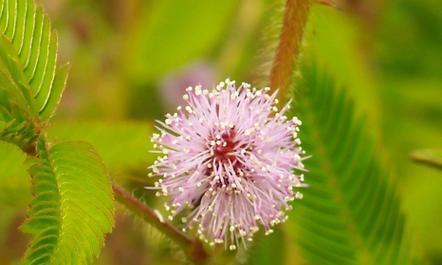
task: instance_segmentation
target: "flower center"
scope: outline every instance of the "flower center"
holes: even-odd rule
[[[215,159],[220,162],[235,162],[235,157],[234,152],[237,145],[238,141],[235,140],[236,132],[235,128],[232,128],[222,133],[220,136],[218,135],[215,140],[215,144],[213,150]]]
[[[237,128],[233,127],[229,129],[222,132],[213,132],[210,138],[208,148],[210,149],[211,153],[210,161],[206,171],[206,176],[211,176],[214,171],[214,167],[218,167],[221,163],[225,165],[232,170],[231,172],[238,176],[245,177],[244,173],[245,167],[239,158],[240,156],[240,150],[244,150],[244,152],[250,152],[252,149],[252,145],[241,142],[238,138],[236,129]],[[216,187],[220,187],[224,184],[232,183],[232,180],[228,176],[228,174],[221,174],[216,182]]]

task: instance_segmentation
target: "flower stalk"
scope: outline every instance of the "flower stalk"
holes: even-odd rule
[[[196,264],[205,264],[207,260],[208,256],[202,244],[199,240],[191,238],[179,230],[171,224],[160,219],[158,215],[150,208],[143,203],[122,187],[115,183],[113,183],[112,187],[117,201],[123,205],[133,213],[155,227],[173,240],[184,249],[186,254],[190,260]]]
[[[311,4],[311,0],[287,0],[285,10],[282,29],[276,53],[272,65],[270,76],[270,87],[273,89],[279,89],[279,95],[287,95],[288,87],[300,53],[305,28]]]

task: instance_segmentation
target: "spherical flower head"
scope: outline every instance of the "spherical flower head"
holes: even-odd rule
[[[302,186],[302,176],[296,173],[304,169],[301,157],[303,153],[297,134],[301,122],[298,118],[289,119],[284,115],[290,105],[288,104],[281,110],[277,109],[276,92],[269,96],[269,88],[259,89],[251,88],[249,84],[243,83],[238,87],[228,79],[209,90],[199,86],[189,87],[183,97],[187,102],[187,106],[177,108],[177,113],[166,115],[166,120],[157,126],[160,132],[152,137],[154,147],[163,153],[152,166],[153,173],[161,177],[155,184],[159,195],[170,196],[170,203],[165,204],[170,213],[169,220],[179,214],[187,213],[181,220],[189,227],[196,227],[200,238],[212,244],[223,243],[233,251],[242,242],[251,241],[253,234],[263,227],[268,234],[272,231],[271,227],[286,220],[285,210],[289,210],[291,201],[302,196],[292,188]]]

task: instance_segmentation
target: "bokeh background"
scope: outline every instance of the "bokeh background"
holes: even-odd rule
[[[262,83],[262,67],[270,54],[267,48],[277,34],[277,22],[283,4],[278,0],[229,0],[217,1],[195,0],[41,0],[43,5],[50,16],[59,35],[59,62],[71,61],[71,72],[61,105],[49,132],[53,139],[87,140],[96,146],[115,180],[129,187],[138,196],[154,207],[162,210],[162,202],[142,187],[151,184],[146,167],[155,159],[148,151],[150,147],[149,139],[155,119],[160,119],[180,102],[182,92],[187,86],[199,84],[210,86],[228,76],[239,81]],[[379,157],[389,165],[406,217],[413,254],[422,258],[423,264],[442,265],[442,171],[412,161],[409,156],[414,152],[440,153],[442,145],[442,3],[438,0],[338,0],[336,8],[319,5],[314,6],[308,25],[303,52],[313,51],[317,58],[346,88],[356,103],[357,111],[364,116],[378,142]],[[177,247],[154,229],[119,207],[115,230],[107,239],[105,248],[97,263],[105,265],[182,264],[184,257]],[[26,206],[30,200],[29,179],[19,164],[26,159],[16,150],[0,150],[8,153],[8,158],[0,160],[0,181],[3,186],[0,196],[0,264],[16,264],[24,251],[29,239],[18,230],[26,215]],[[304,264],[289,227],[284,225],[267,239],[260,235],[247,253],[239,253],[238,262],[245,264]]]

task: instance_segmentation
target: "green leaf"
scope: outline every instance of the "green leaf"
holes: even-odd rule
[[[24,264],[92,264],[104,243],[104,236],[112,230],[113,225],[114,207],[111,183],[98,155],[90,145],[78,142],[64,142],[48,148],[42,140],[38,146],[39,158],[30,169],[33,180],[33,189],[34,197],[28,213],[29,218],[23,227],[24,231],[31,233],[34,237],[25,254]]]
[[[25,148],[35,139],[36,135],[36,129],[26,116],[15,108],[11,110],[6,109],[5,107],[0,105],[0,140],[10,142],[22,147]],[[0,98],[2,96],[0,90]]]
[[[17,144],[20,146],[25,146],[35,138],[36,132],[31,118],[32,114],[28,102],[28,98],[26,95],[27,91],[19,88],[24,88],[15,81],[8,70],[14,70],[9,68],[14,65],[11,61],[6,51],[4,50],[2,45],[0,45],[0,140],[3,140]],[[1,35],[0,36],[0,43],[2,42]]]
[[[318,62],[341,84],[345,85],[344,89],[355,103],[355,114],[360,115],[366,113],[371,113],[366,118],[366,122],[378,129],[380,118],[382,111],[379,99],[379,90],[373,76],[373,70],[367,62],[366,51],[361,48],[361,40],[365,39],[367,34],[366,30],[360,30],[360,24],[356,23],[353,17],[344,12],[337,12],[335,8],[330,8],[319,5],[312,5],[311,12],[305,33],[305,46],[302,53],[304,58],[314,58]]]
[[[132,33],[133,35],[126,50],[128,73],[136,81],[151,81],[170,71],[181,67],[192,60],[198,59],[213,50],[218,42],[223,38],[223,32],[226,28],[236,9],[237,2],[232,0],[224,1],[210,1],[200,0],[184,1],[164,0],[152,2],[145,11],[141,21]]]
[[[389,183],[387,171],[382,167],[374,147],[369,131],[370,127],[364,126],[364,120],[355,118],[353,106],[343,91],[339,91],[332,79],[314,67],[305,67],[302,71],[302,79],[297,86],[298,90],[296,111],[303,122],[300,135],[305,151],[313,156],[305,161],[305,166],[310,171],[306,173],[306,181],[309,187],[302,190],[304,194],[304,199],[296,203],[291,219],[295,224],[297,239],[309,264],[359,264],[383,264],[388,265],[411,264],[404,238],[404,220],[399,201],[393,188]]]
[[[10,75],[11,75],[20,89],[26,88],[31,102],[27,102],[32,106],[34,116],[38,116],[45,122],[53,115],[56,107],[60,99],[65,86],[67,75],[66,67],[57,68],[57,62],[58,42],[56,32],[52,30],[49,19],[43,12],[42,8],[34,4],[33,0],[2,0],[0,6],[0,31],[2,34],[2,48],[7,50],[7,56],[2,56],[3,64],[6,64]]]
[[[17,146],[6,142],[0,141],[0,205],[7,205],[16,208],[24,208],[30,200],[31,196],[29,178],[25,168],[26,156]]]
[[[129,169],[140,170],[145,175],[145,168],[156,159],[156,155],[148,152],[153,149],[150,141],[150,137],[153,131],[151,124],[139,122],[118,122],[88,121],[82,121],[80,122],[57,122],[48,129],[48,135],[51,139],[64,140],[86,141],[90,143],[95,147],[105,163],[114,173],[119,174]]]
[[[284,254],[287,249],[283,231],[279,227],[275,229],[275,232],[267,236],[262,233],[259,234],[253,243],[252,247],[248,252],[249,259],[248,257],[247,265],[268,265],[266,264],[280,265],[284,264]]]

